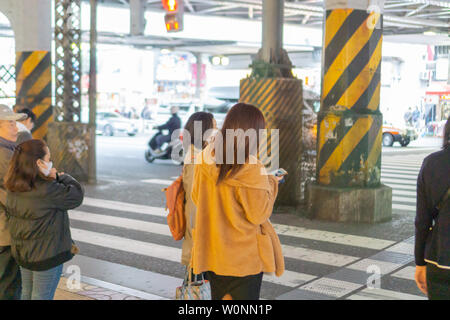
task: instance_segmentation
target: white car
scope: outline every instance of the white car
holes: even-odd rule
[[[132,119],[129,119],[120,115],[120,114],[113,112],[98,112],[96,118],[96,123],[97,133],[101,134],[105,136],[112,136],[117,133],[120,132],[126,133],[129,136],[134,136],[138,133],[138,128]]]

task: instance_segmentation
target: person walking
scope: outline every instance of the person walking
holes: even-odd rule
[[[415,221],[415,261],[416,265],[415,278],[418,288],[432,300],[450,300],[450,185],[450,118],[448,118],[445,126],[443,140],[443,147],[441,151],[433,153],[424,159],[417,181],[417,209]]]
[[[267,174],[263,165],[257,158],[254,146],[259,146],[258,133],[265,128],[265,119],[260,110],[250,104],[238,103],[229,110],[222,128],[215,138],[215,142],[210,144],[195,159],[194,177],[192,199],[197,208],[193,238],[192,261],[194,275],[206,272],[211,288],[212,300],[258,300],[262,281],[263,273],[274,273],[280,277],[284,270],[284,261],[279,240],[269,220],[278,191],[279,178]],[[238,134],[230,137],[230,132]]]
[[[31,131],[34,127],[36,120],[36,116],[33,111],[30,110],[26,108],[18,111],[18,113],[26,114],[27,116],[24,120],[20,121],[17,121],[18,133],[17,144],[19,144],[25,141],[33,139]]]
[[[191,194],[193,188],[194,162],[195,156],[205,148],[208,142],[208,137],[204,135],[212,132],[208,130],[216,129],[216,122],[212,114],[207,112],[196,112],[190,116],[185,126],[183,134],[183,140],[184,150],[186,150],[182,174],[183,178],[183,187],[185,191],[185,209],[186,229],[182,245],[182,254],[181,263],[188,268],[191,260],[192,243],[192,231],[195,220],[196,207],[192,200]],[[196,125],[201,125],[201,132],[197,132],[194,129]],[[194,134],[200,134],[197,136]]]
[[[20,299],[21,281],[21,276],[19,267],[14,259],[11,255],[11,237],[6,225],[6,214],[5,210],[6,200],[6,191],[3,184],[3,179],[6,173],[15,148],[18,132],[16,121],[24,120],[27,116],[23,114],[14,113],[7,105],[0,105],[0,300],[7,300]]]
[[[72,241],[67,210],[73,209],[81,205],[84,195],[84,191],[81,185],[68,174],[60,173],[52,166],[50,150],[43,140],[29,140],[17,146],[10,164],[5,180],[7,195],[6,203],[8,227],[11,234],[11,241],[12,255],[20,266],[22,277],[22,300],[52,300],[61,276],[64,263],[72,259],[78,250]]]

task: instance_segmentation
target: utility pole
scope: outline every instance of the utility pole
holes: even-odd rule
[[[91,144],[89,150],[89,157],[88,180],[89,183],[96,183],[96,126],[97,92],[96,77],[97,73],[96,56],[97,28],[97,0],[90,0],[90,8],[91,12],[90,19],[90,60],[89,83],[89,123]]]

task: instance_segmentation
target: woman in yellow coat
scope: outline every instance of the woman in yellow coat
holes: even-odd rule
[[[258,140],[259,131],[265,129],[264,115],[256,107],[247,104],[239,103],[229,110],[222,129],[215,138],[215,142],[210,144],[196,158],[192,198],[197,208],[195,227],[193,234],[192,266],[195,274],[206,272],[211,285],[212,299],[257,300],[259,296],[263,273],[274,273],[279,276],[284,272],[284,261],[279,240],[269,220],[278,191],[279,178],[267,174],[263,165],[255,156],[259,141],[252,141],[251,132],[256,132],[253,138]],[[241,133],[247,132],[251,135],[229,135],[231,130],[240,130]],[[239,143],[245,144],[245,148],[239,148]]]

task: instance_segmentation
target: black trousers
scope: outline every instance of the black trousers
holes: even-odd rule
[[[20,269],[13,257],[11,255],[11,246],[0,246],[0,300],[20,300],[21,296],[21,276]]]
[[[426,270],[426,274],[428,294],[428,298],[431,300],[450,300],[450,270],[446,269],[440,268],[432,264],[427,264]]]
[[[259,300],[261,285],[262,281],[263,273],[256,274],[243,277],[225,276],[217,275],[213,272],[209,271],[205,273],[207,274],[207,278],[210,282],[212,300],[221,300],[227,294],[231,295],[233,300]]]

